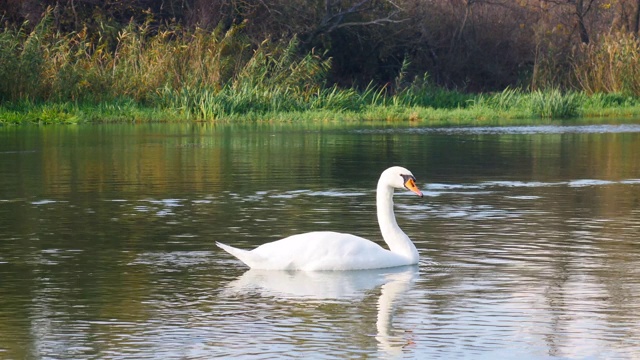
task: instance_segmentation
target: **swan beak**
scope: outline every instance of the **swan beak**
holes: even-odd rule
[[[423,193],[419,190],[415,183],[415,181],[413,178],[409,178],[404,184],[406,188],[416,194],[421,197],[423,197]]]

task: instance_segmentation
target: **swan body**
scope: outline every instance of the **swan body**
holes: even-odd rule
[[[294,235],[269,243],[264,244],[252,250],[239,249],[217,242],[218,246],[240,260],[252,269],[277,270],[304,270],[309,271],[332,270],[357,270],[385,268],[417,264],[419,257],[416,247],[409,238],[398,226],[393,211],[393,194],[395,188],[407,189],[422,197],[422,194],[415,184],[415,178],[409,170],[396,166],[385,170],[381,175],[377,185],[376,201],[378,221],[382,235],[390,250],[388,250],[369,240],[355,235],[326,231],[312,232]]]
[[[364,238],[349,234],[327,231],[319,231],[293,235],[280,240],[262,245],[250,251],[239,249],[220,243],[216,244],[239,259],[252,269],[287,270],[305,270],[309,271],[322,270],[348,270],[386,268],[414,264],[408,258],[392,252],[383,248],[377,244]]]

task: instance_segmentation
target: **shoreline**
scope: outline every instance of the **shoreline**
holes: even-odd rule
[[[345,110],[323,109],[299,111],[279,111],[249,112],[209,118],[198,117],[173,108],[162,108],[141,105],[133,102],[114,102],[95,104],[53,103],[48,102],[40,104],[0,105],[0,126],[17,125],[128,123],[257,123],[261,122],[274,123],[292,123],[296,122],[313,123],[397,123],[418,124],[424,126],[456,126],[534,124],[552,120],[567,122],[579,121],[598,122],[620,119],[640,119],[640,104],[625,106],[580,106],[574,115],[566,117],[546,116],[536,116],[523,107],[515,107],[504,109],[495,109],[489,106],[477,105],[464,108],[439,108],[416,106],[404,106],[366,105],[360,110]]]

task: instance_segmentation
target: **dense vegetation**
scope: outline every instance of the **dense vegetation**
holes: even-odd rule
[[[89,120],[263,119],[286,119],[302,118],[447,120],[453,118],[480,119],[538,117],[566,118],[581,115],[623,115],[640,113],[640,41],[638,37],[640,1],[636,0],[491,0],[398,0],[257,1],[143,0],[132,1],[0,1],[3,22],[0,37],[0,122],[73,122]]]

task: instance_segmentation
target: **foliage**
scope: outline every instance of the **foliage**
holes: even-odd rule
[[[179,109],[186,117],[212,120],[228,115],[255,113],[265,113],[269,111],[296,111],[317,108],[339,110],[352,104],[348,99],[356,93],[347,91],[340,91],[335,87],[326,89],[323,84],[330,62],[312,53],[302,57],[295,55],[298,43],[295,38],[285,46],[277,46],[267,41],[263,42],[259,48],[255,50],[252,56],[236,74],[217,90],[218,82],[195,85],[184,84],[178,88],[173,88],[167,84],[158,90],[154,102],[165,108]]]
[[[483,107],[485,106],[498,111],[507,111],[511,109],[521,107],[525,98],[521,90],[508,87],[501,92],[488,95],[480,94],[476,100],[474,105],[478,107]]]
[[[518,112],[526,114],[533,117],[561,119],[575,117],[580,115],[581,109],[585,104],[585,96],[579,93],[571,92],[564,93],[558,89],[538,90],[530,92],[524,92],[520,89],[508,88],[501,92],[488,95],[479,95],[477,99],[474,103],[474,107],[481,108],[486,107],[501,112]]]
[[[79,112],[71,104],[56,103],[44,105],[39,105],[29,102],[25,102],[11,108],[0,108],[0,123],[11,124],[17,124],[27,122],[41,124],[72,124],[77,123],[80,117]]]
[[[56,12],[51,9],[35,27],[28,21],[17,27],[5,26],[0,34],[0,122],[71,123],[96,120],[133,121],[176,119],[204,120],[276,118],[285,113],[326,117],[329,112],[335,117],[364,120],[375,119],[421,121],[430,118],[492,119],[497,117],[518,118],[528,117],[559,118],[575,117],[583,113],[600,115],[633,113],[638,105],[640,44],[635,36],[620,33],[604,36],[577,48],[572,58],[574,71],[567,77],[554,72],[560,53],[549,46],[539,48],[548,52],[538,63],[540,82],[533,92],[531,86],[508,86],[501,91],[476,93],[443,87],[442,70],[424,71],[425,54],[403,48],[402,54],[394,53],[398,61],[385,74],[394,76],[382,83],[372,80],[362,87],[356,82],[344,87],[336,81],[334,49],[319,51],[309,47],[309,34],[256,41],[247,21],[218,26],[210,30],[198,27],[188,29],[177,23],[158,24],[151,15],[141,24],[131,23],[115,28],[110,21],[96,21],[91,29],[86,25],[76,31],[60,32]],[[322,36],[341,31],[341,24],[336,24]],[[459,28],[457,37],[470,36],[465,28]],[[401,26],[403,22],[390,22],[389,27]],[[541,37],[545,39],[557,36],[550,32]],[[415,11],[425,11],[415,2]],[[443,54],[432,53],[432,60]],[[567,87],[554,86],[557,82]]]
[[[27,33],[27,23],[15,31],[6,28],[0,36],[0,61],[8,66],[0,68],[0,101],[32,100],[37,101],[109,101],[123,96],[142,102],[149,101],[151,96],[161,87],[202,86],[221,88],[250,58],[248,48],[238,33],[239,27],[234,27],[224,33],[219,30],[208,32],[198,29],[193,32],[184,31],[177,27],[157,30],[152,36],[149,24],[137,26],[130,24],[118,33],[115,40],[100,33],[92,35],[85,30],[64,34],[57,32],[49,26],[50,18],[46,17],[35,29]]]
[[[596,41],[579,47],[576,51],[573,68],[577,86],[589,94],[602,93],[610,93],[640,96],[640,40],[637,35],[620,32],[602,36]]]
[[[24,38],[48,29],[54,36],[32,38],[31,47],[16,49],[24,41],[4,41],[0,50],[2,58],[23,54],[23,67],[0,69],[3,74],[35,74],[27,69],[39,69],[42,64],[59,62],[50,72],[63,82],[76,83],[75,87],[53,84],[72,93],[62,93],[59,97],[82,96],[87,88],[97,95],[100,87],[111,88],[115,83],[124,93],[143,98],[149,93],[136,91],[142,86],[155,87],[168,81],[175,89],[178,82],[188,82],[191,87],[201,78],[208,83],[218,80],[222,85],[245,64],[262,41],[267,38],[275,44],[286,44],[295,37],[301,40],[295,55],[304,56],[313,50],[332,59],[332,66],[327,75],[329,85],[363,88],[370,84],[395,92],[393,81],[401,71],[408,80],[428,72],[432,83],[444,88],[478,92],[500,91],[508,86],[532,89],[556,88],[585,90],[589,93],[601,91],[627,91],[619,87],[615,90],[596,90],[591,82],[574,82],[574,61],[582,62],[581,56],[575,57],[574,48],[597,47],[603,37],[613,37],[612,46],[619,39],[633,40],[639,33],[640,7],[637,0],[595,0],[563,1],[533,0],[484,0],[464,1],[434,0],[332,0],[311,2],[298,0],[189,1],[179,0],[151,1],[147,0],[63,1],[12,0],[0,2],[1,28],[6,34],[18,24]],[[38,56],[38,43],[51,47],[70,46],[69,51],[52,51],[56,56]],[[36,77],[20,84],[30,96]],[[100,72],[113,71],[114,62],[117,68],[109,82]],[[89,66],[98,61],[94,56],[102,59],[104,67],[98,69]],[[86,64],[85,70],[96,76],[75,72],[81,67],[78,62]],[[589,75],[588,68],[581,65],[579,73],[583,76]],[[143,75],[150,70],[152,76],[146,80]],[[587,64],[597,59],[587,56]],[[131,74],[130,85],[124,81]],[[187,66],[195,69],[185,73]],[[68,38],[72,33],[77,39]]]
[[[561,119],[575,117],[580,114],[580,107],[583,102],[583,98],[580,94],[572,93],[563,93],[557,89],[551,89],[545,91],[539,90],[533,91],[530,96],[530,107],[532,115],[536,117]]]

